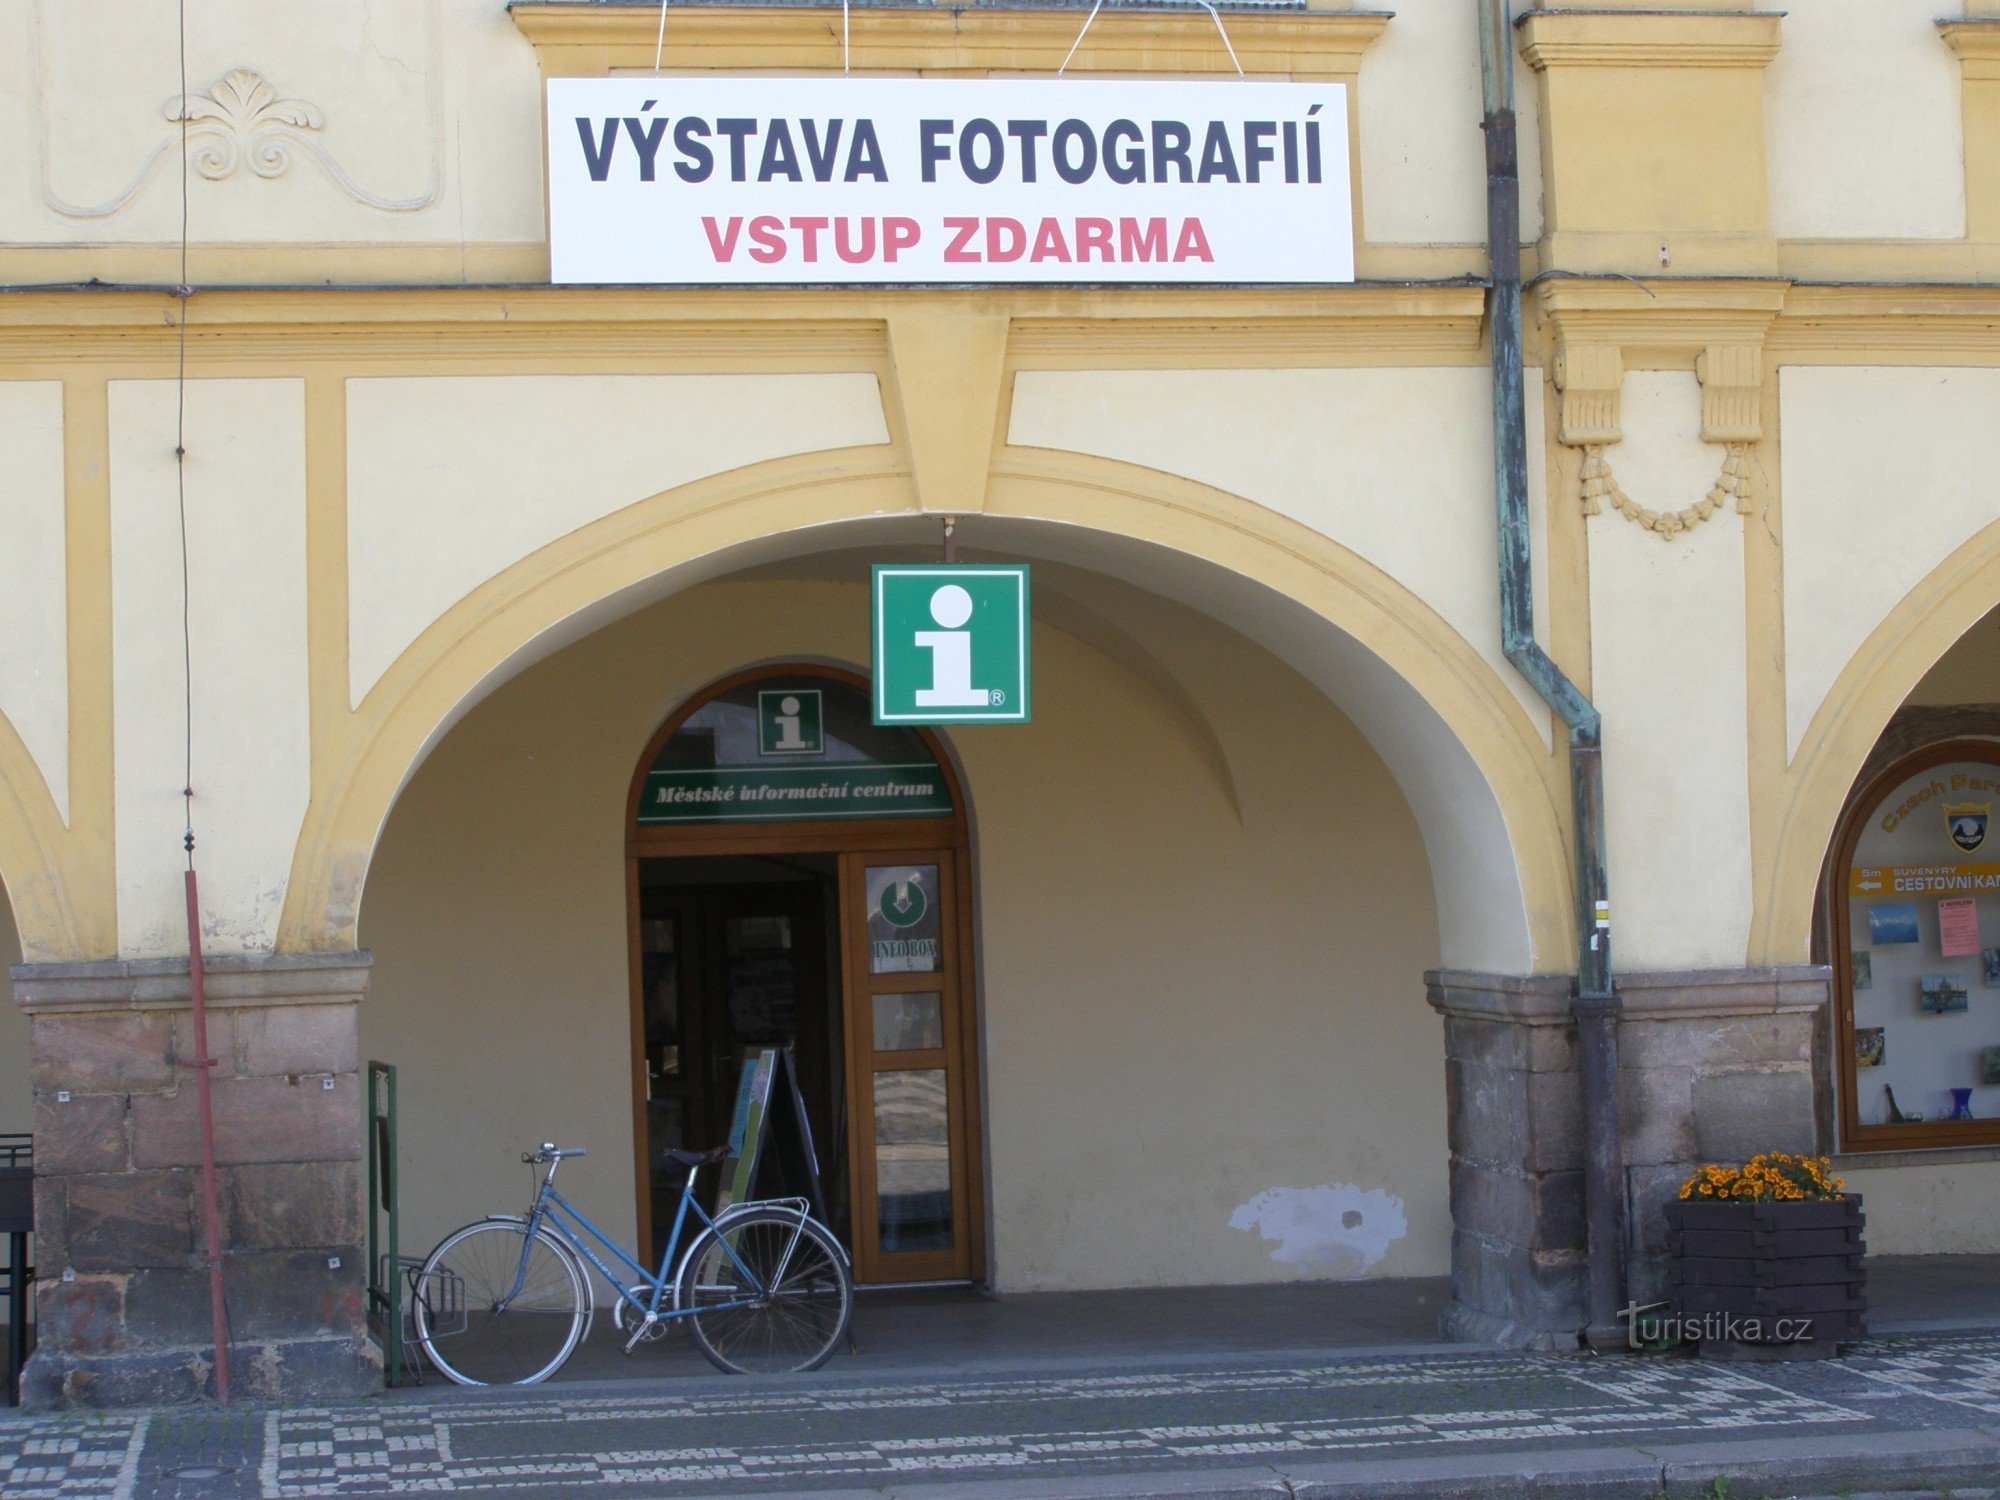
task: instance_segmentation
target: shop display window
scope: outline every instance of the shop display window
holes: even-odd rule
[[[1993,817],[2000,800],[2000,742],[1958,741],[1906,757],[1873,780],[1853,805],[1838,844],[1830,891],[1836,1004],[1836,1074],[1840,1081],[1840,1135],[1843,1150],[1896,1149],[2000,1141],[2000,830]]]

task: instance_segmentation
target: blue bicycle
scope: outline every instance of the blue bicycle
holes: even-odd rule
[[[698,1171],[723,1159],[726,1151],[668,1151],[667,1158],[688,1170],[679,1208],[657,1274],[646,1269],[552,1187],[561,1160],[587,1152],[545,1144],[522,1161],[547,1168],[527,1215],[495,1215],[461,1228],[440,1241],[417,1274],[412,1309],[415,1342],[437,1370],[461,1385],[533,1384],[555,1374],[587,1335],[596,1311],[589,1263],[615,1291],[614,1324],[626,1337],[624,1352],[663,1336],[672,1322],[685,1319],[702,1354],[727,1373],[767,1374],[811,1370],[828,1360],[847,1331],[854,1293],[846,1255],[829,1229],[812,1217],[805,1200],[783,1199],[734,1205],[711,1218],[694,1198]],[[684,1256],[677,1253],[691,1213],[701,1223]],[[623,1267],[615,1270],[589,1246],[587,1234]]]

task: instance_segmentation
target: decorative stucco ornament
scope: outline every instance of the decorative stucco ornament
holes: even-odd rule
[[[1607,447],[1622,440],[1620,396],[1625,369],[1622,349],[1616,345],[1566,345],[1557,352],[1554,375],[1562,399],[1558,440],[1582,451],[1578,495],[1585,516],[1600,515],[1606,505],[1663,540],[1674,540],[1732,503],[1737,515],[1751,514],[1755,497],[1753,445],[1761,440],[1762,346],[1711,344],[1696,356],[1695,371],[1702,393],[1702,440],[1723,447],[1724,457],[1719,475],[1703,499],[1686,508],[1657,510],[1638,503],[1622,489],[1606,455]]]
[[[1621,488],[1601,445],[1586,445],[1580,475],[1580,496],[1585,516],[1600,514],[1606,501],[1620,514],[1668,541],[1700,524],[1733,499],[1737,514],[1749,514],[1754,493],[1747,444],[1728,443],[1722,470],[1706,496],[1694,505],[1677,511],[1658,511],[1638,504]]]
[[[324,129],[324,113],[308,100],[283,98],[256,69],[241,67],[229,70],[206,94],[177,96],[163,106],[163,117],[174,129],[153,152],[129,185],[112,198],[92,206],[66,202],[48,186],[44,161],[43,201],[58,214],[75,219],[107,218],[119,213],[141,194],[165,161],[179,152],[183,125],[186,131],[189,168],[212,183],[227,180],[247,166],[252,175],[268,179],[284,176],[298,156],[311,160],[340,192],[357,204],[385,213],[412,213],[432,207],[442,196],[442,175],[434,155],[431,185],[424,194],[399,200],[374,194],[358,185],[314,135]]]
[[[230,71],[205,95],[188,95],[167,102],[164,117],[172,123],[189,122],[190,165],[202,177],[213,182],[227,179],[245,164],[259,177],[276,178],[290,168],[294,149],[312,144],[298,132],[322,130],[325,118],[319,108],[304,100],[279,98],[272,86],[254,69],[237,68]]]

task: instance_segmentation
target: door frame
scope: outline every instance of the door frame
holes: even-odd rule
[[[983,1267],[984,1240],[977,1229],[984,1207],[972,1197],[979,1181],[972,1152],[978,1140],[968,1115],[977,1089],[952,1087],[947,1100],[949,1170],[965,1191],[953,1196],[952,1245],[946,1249],[883,1251],[880,1241],[878,1154],[876,1150],[875,1081],[877,1073],[938,1067],[940,1053],[949,1077],[955,1057],[961,1082],[976,1060],[976,1045],[966,1031],[970,1011],[961,989],[971,966],[962,957],[971,932],[967,891],[969,859],[963,850],[941,845],[922,850],[899,851],[885,861],[874,851],[853,852],[840,858],[842,998],[859,1006],[856,1025],[845,1028],[850,1141],[857,1146],[865,1140],[871,1149],[852,1163],[849,1182],[851,1250],[857,1275],[877,1273],[876,1284],[910,1284],[958,1279],[961,1247],[970,1267]],[[865,875],[871,865],[919,864],[935,860],[947,909],[940,931],[946,956],[939,971],[870,974]],[[940,991],[943,1036],[939,1048],[908,1052],[878,1052],[872,1035],[873,996],[884,993],[933,991]]]
[[[632,1109],[639,1244],[651,1243],[651,1174],[647,1118],[639,866],[641,859],[776,855],[793,853],[878,854],[945,850],[951,855],[957,889],[953,969],[963,1105],[968,1260],[975,1281],[985,1279],[986,1255],[983,1120],[973,912],[974,887],[964,784],[940,736],[924,726],[892,726],[914,730],[924,741],[946,781],[954,812],[948,817],[789,821],[738,825],[641,826],[636,819],[648,774],[668,741],[694,713],[725,691],[768,677],[791,675],[822,677],[869,695],[871,684],[864,674],[815,661],[774,662],[733,672],[692,693],[661,723],[640,754],[625,801],[626,895]],[[846,1091],[846,1150],[855,1149],[860,1102],[851,1086]],[[839,903],[839,928],[828,939],[844,955],[851,914],[844,893]],[[843,1033],[854,1035],[842,963]],[[861,1179],[858,1165],[849,1163],[850,1197]]]

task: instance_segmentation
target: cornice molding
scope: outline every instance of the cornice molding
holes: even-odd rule
[[[189,965],[185,958],[19,964],[10,969],[16,1002],[28,1014],[41,1014],[184,1008],[190,1004]],[[343,952],[209,955],[203,965],[205,992],[209,1005],[228,1008],[359,1002],[368,989],[373,954],[353,950]]]
[[[1548,276],[1534,283],[1531,290],[1538,309],[1564,341],[1617,345],[1627,349],[1692,351],[1712,345],[1758,342],[1787,305],[1789,283],[1780,279],[1750,278],[1689,279],[1577,276]]]
[[[1897,356],[1906,363],[1955,359],[2000,363],[2000,284],[1907,286],[1799,284],[1789,291],[1784,314],[1772,332],[1770,340],[1787,354],[1878,359]]]
[[[1099,363],[1204,367],[1350,362],[1357,357],[1405,363],[1421,357],[1455,364],[1478,354],[1485,288],[1458,282],[1424,285],[1159,290],[1031,287],[976,292],[851,289],[644,290],[573,288],[314,289],[202,291],[188,303],[190,352],[209,373],[337,360],[351,368],[468,363],[511,370],[564,368],[871,368],[885,353],[887,320],[919,305],[997,310],[1010,319],[1016,357],[1060,366],[1086,356]],[[181,303],[164,290],[65,290],[0,296],[0,367],[16,369],[81,359],[136,365],[173,358]]]
[[[1567,67],[1761,69],[1778,54],[1782,13],[1735,11],[1669,11],[1564,9],[1527,11],[1517,23],[1524,57],[1537,70]]]
[[[1986,79],[2000,77],[2000,17],[1944,18],[1936,23],[1943,40],[1964,63],[1967,76]]]
[[[1015,288],[968,292],[901,289],[632,289],[523,286],[239,288],[198,291],[191,303],[190,348],[212,371],[259,362],[296,366],[330,358],[357,365],[479,360],[499,368],[644,367],[665,361],[687,368],[856,361],[882,352],[886,317],[912,298],[1006,305],[1016,360],[1230,367],[1261,359],[1305,365],[1363,356],[1402,363],[1461,360],[1479,351],[1485,291],[1479,283],[1452,282],[1311,288]],[[1529,286],[1547,356],[1591,348],[1615,353],[1621,365],[1687,367],[1712,346],[1758,346],[1792,357],[2000,363],[2000,283],[1794,283],[1781,279],[1701,279],[1547,276]],[[57,288],[0,294],[0,364],[10,369],[76,358],[135,364],[172,357],[178,302],[164,289]]]
[[[1082,22],[1075,10],[913,7],[859,11],[848,19],[851,56],[843,56],[841,10],[837,7],[680,7],[667,10],[664,53],[671,71],[852,70],[869,73],[1055,73],[1076,43]],[[653,69],[662,13],[657,6],[562,3],[558,0],[515,0],[508,13],[536,50],[545,77],[600,77],[615,69]],[[1221,21],[1246,72],[1302,78],[1347,78],[1357,74],[1361,56],[1390,20],[1393,12],[1340,7],[1299,11],[1229,13]],[[1214,20],[1206,12],[1104,12],[1068,62],[1071,73],[1231,74],[1235,72]]]
[[[1825,1003],[1830,992],[1831,969],[1817,964],[1706,970],[1620,972],[1614,976],[1614,990],[1620,1003],[1619,1019],[1624,1023],[1813,1012]],[[1567,975],[1518,976],[1442,970],[1426,973],[1427,997],[1434,1010],[1453,1018],[1502,1022],[1531,1026],[1565,1026],[1572,1021],[1573,980]]]

